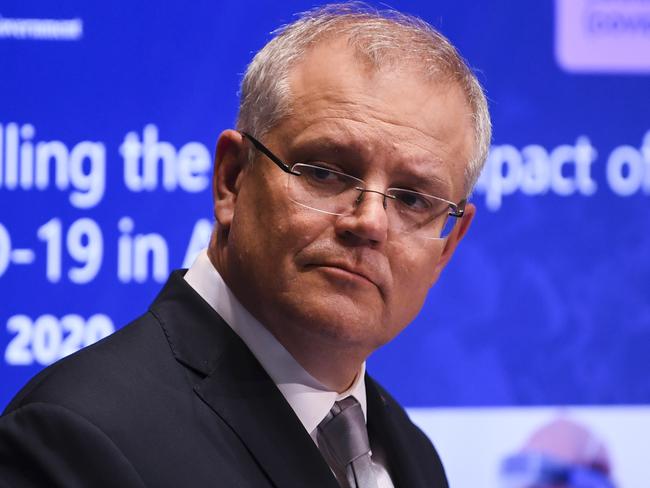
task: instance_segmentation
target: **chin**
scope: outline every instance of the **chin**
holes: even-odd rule
[[[361,347],[373,350],[387,342],[392,338],[389,329],[376,309],[361,307],[353,298],[336,296],[330,297],[318,296],[310,303],[302,302],[297,323],[301,323],[303,328],[308,330],[310,335],[317,336],[324,340],[354,347]]]

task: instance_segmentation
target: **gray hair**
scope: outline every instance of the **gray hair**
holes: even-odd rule
[[[291,99],[289,79],[291,70],[315,43],[327,36],[338,35],[347,37],[349,45],[375,69],[408,63],[417,67],[427,79],[434,79],[457,83],[465,94],[474,119],[475,144],[474,153],[465,170],[466,193],[470,193],[478,178],[488,153],[491,137],[491,125],[487,102],[479,81],[448,39],[427,23],[419,18],[392,10],[375,10],[360,2],[330,4],[302,13],[296,21],[273,32],[276,36],[257,53],[247,68],[241,84],[239,113],[237,120],[237,128],[261,137],[291,113]]]

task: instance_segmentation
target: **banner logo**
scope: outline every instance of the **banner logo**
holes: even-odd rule
[[[555,56],[558,64],[568,72],[599,73],[650,73],[650,0],[556,0]]]
[[[55,41],[76,41],[81,39],[83,35],[83,22],[80,18],[68,19],[47,19],[25,18],[5,18],[0,15],[0,39],[36,40]]]

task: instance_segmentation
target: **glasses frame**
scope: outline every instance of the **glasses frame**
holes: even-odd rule
[[[262,143],[250,134],[244,131],[238,131],[244,138],[249,140],[253,144],[254,148],[263,154],[274,163],[283,171],[291,175],[299,176],[302,174],[292,168],[299,164],[317,167],[315,165],[299,162],[291,166],[278,157]],[[391,187],[386,190],[387,191],[392,189],[406,191],[423,195],[430,198],[446,203],[449,207],[448,216],[458,219],[463,218],[467,199],[463,199],[459,202],[455,203],[446,199],[436,196],[404,189]],[[383,205],[386,209],[386,198],[396,199],[395,196],[382,192],[360,187],[355,188],[360,192],[357,202],[361,201],[363,194],[367,192],[381,194],[384,198]],[[324,169],[336,172],[359,181],[365,185],[365,181],[345,173],[324,167]],[[440,237],[430,239],[445,239]]]

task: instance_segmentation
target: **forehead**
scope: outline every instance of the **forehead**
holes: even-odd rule
[[[283,120],[272,133],[277,135],[284,147],[316,144],[323,147],[346,148],[364,158],[372,158],[378,164],[384,157],[395,165],[394,170],[408,169],[448,180],[456,196],[460,199],[464,186],[464,169],[473,152],[474,137],[472,115],[463,92],[457,85],[444,81],[427,80],[414,66],[392,66],[376,69],[354,52],[344,39],[323,41],[312,48],[301,62],[290,72],[290,116]]]

